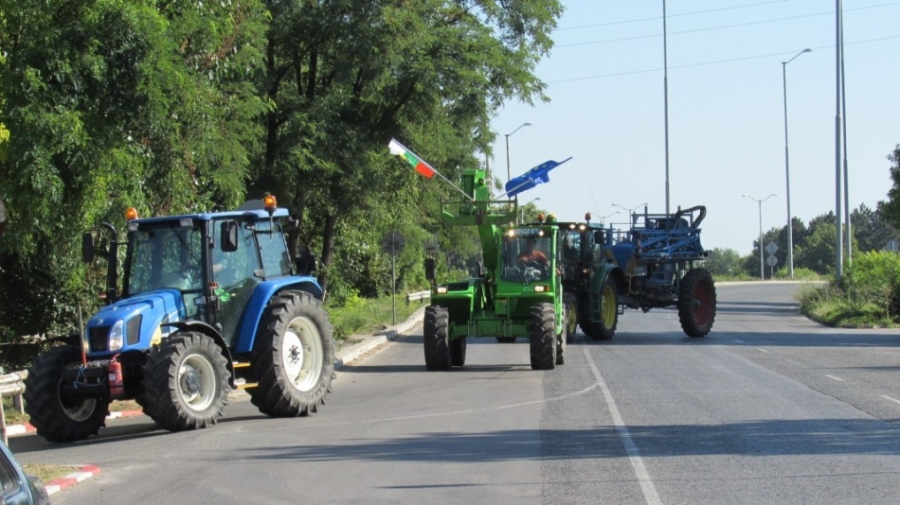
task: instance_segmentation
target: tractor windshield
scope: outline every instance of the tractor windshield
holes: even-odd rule
[[[141,229],[129,232],[124,288],[125,297],[156,289],[169,288],[185,291],[200,290],[202,281],[200,276],[202,233],[198,226],[180,226],[176,223],[164,223],[159,227]]]
[[[550,237],[537,234],[521,234],[511,235],[508,234],[504,236],[502,255],[503,259],[502,280],[525,282],[547,280],[550,276],[551,267],[549,257],[552,246]]]

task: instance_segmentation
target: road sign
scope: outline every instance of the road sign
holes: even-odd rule
[[[779,247],[773,242],[769,242],[765,247],[765,251],[771,255],[774,255],[779,249]]]
[[[778,258],[773,255],[768,257],[766,260],[766,264],[771,267],[774,267],[778,262]]]
[[[382,237],[381,245],[384,252],[393,256],[401,253],[405,246],[405,240],[399,232],[393,231],[389,231]]]
[[[424,252],[430,256],[435,256],[440,250],[439,243],[435,240],[430,241],[426,241],[424,245]]]

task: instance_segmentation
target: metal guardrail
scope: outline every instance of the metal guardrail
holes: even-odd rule
[[[413,292],[408,294],[406,298],[408,304],[413,301],[422,301],[430,298],[431,292],[430,290],[425,290],[427,291]]]
[[[24,414],[24,407],[22,399],[22,394],[25,389],[23,380],[28,376],[28,371],[20,371],[0,376],[0,401],[4,397],[12,397],[14,406],[20,413]],[[6,421],[4,409],[0,408],[0,427],[3,443],[8,445],[8,441],[6,425]]]

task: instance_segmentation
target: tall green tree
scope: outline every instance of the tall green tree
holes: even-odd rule
[[[258,0],[231,0],[226,2],[97,0],[0,0],[0,45],[7,54],[0,73],[0,121],[10,129],[6,161],[0,162],[0,195],[5,195],[10,221],[0,252],[8,256],[6,273],[16,277],[51,279],[51,291],[62,293],[56,300],[70,298],[84,275],[77,262],[78,233],[103,221],[122,224],[125,207],[136,206],[143,214],[174,213],[233,204],[243,197],[245,175],[259,129],[254,119],[266,109],[247,76],[264,62],[259,48],[265,28],[265,12]],[[35,333],[56,318],[35,318]],[[2,281],[3,300],[9,300],[11,284]]]
[[[888,192],[888,200],[885,204],[883,209],[885,218],[895,228],[900,229],[900,143],[895,148],[893,152],[886,157],[891,163],[889,170],[891,179],[893,182],[893,186]]]
[[[380,0],[367,2],[336,0],[267,2],[273,17],[269,32],[263,93],[273,106],[266,120],[265,151],[260,157],[251,187],[253,192],[274,191],[295,211],[305,226],[297,236],[297,243],[312,243],[321,248],[321,258],[326,274],[335,256],[336,235],[341,223],[359,210],[368,211],[389,205],[395,214],[420,212],[418,202],[436,198],[435,188],[414,180],[415,173],[387,156],[387,142],[394,136],[438,167],[452,180],[461,168],[477,166],[476,152],[485,151],[495,135],[489,130],[490,115],[509,97],[530,101],[543,98],[544,85],[533,73],[536,64],[552,45],[549,35],[563,9],[559,0],[522,0],[514,2],[483,0]],[[372,223],[380,234],[388,223]]]

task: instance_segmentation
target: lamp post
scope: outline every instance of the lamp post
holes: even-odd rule
[[[628,213],[628,217],[630,223],[633,219],[632,215],[633,211],[641,207],[649,205],[646,202],[641,204],[630,209],[618,204],[614,203],[610,204],[613,206],[618,207],[624,210]]]
[[[742,196],[750,199],[758,203],[759,209],[759,239],[760,261],[760,274],[761,280],[764,280],[763,248],[763,243],[762,218],[761,207],[762,203],[772,197],[776,196],[778,195],[774,193],[760,200],[753,197],[747,194],[742,194]]]
[[[511,133],[505,134],[506,147],[507,169],[508,175],[507,181],[508,183],[511,179],[510,159],[509,154],[509,137],[516,133],[520,129],[527,126],[532,126],[532,122],[526,122],[521,125],[512,131]]]
[[[541,200],[541,197],[536,197],[524,204],[519,208],[520,212],[520,222],[524,222],[524,210],[525,206],[534,202],[537,201]]]
[[[787,251],[789,272],[790,278],[793,278],[793,255],[792,232],[792,221],[790,197],[790,179],[789,166],[788,143],[788,116],[786,82],[786,65],[804,53],[813,51],[808,48],[798,53],[787,61],[782,62],[783,70],[784,123],[785,139],[785,161],[786,183],[787,219]]]

